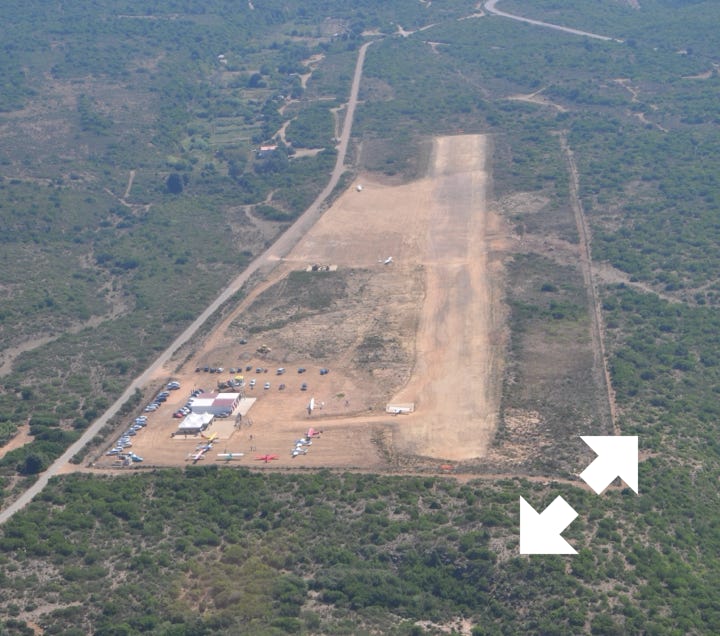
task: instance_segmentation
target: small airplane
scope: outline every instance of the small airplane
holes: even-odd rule
[[[208,436],[201,432],[201,436],[205,438],[211,443],[218,437],[218,434],[219,433],[215,432]]]
[[[311,415],[315,407],[315,402],[314,398],[315,397],[311,398],[308,404],[307,409],[308,415]]]
[[[229,461],[242,458],[245,454],[241,452],[226,452],[224,453],[218,453],[217,458],[222,460]]]
[[[304,449],[300,447],[297,447],[291,451],[291,455],[293,459],[299,455],[307,455],[308,451],[308,449]]]
[[[312,440],[311,440],[307,438],[301,438],[295,441],[295,446],[308,446],[312,444]]]
[[[317,430],[311,427],[308,430],[305,437],[308,439],[315,437],[320,437],[322,431]]]
[[[280,458],[276,455],[265,454],[267,455],[257,456],[255,458],[256,461],[264,461],[265,463],[269,463],[269,461],[278,459]]]
[[[203,459],[204,454],[207,452],[208,448],[204,447],[192,454],[187,458],[192,460],[193,464],[197,463],[199,460]]]
[[[391,264],[393,261],[393,257],[391,256],[388,257],[382,260],[382,258],[377,261],[380,262],[386,265]]]

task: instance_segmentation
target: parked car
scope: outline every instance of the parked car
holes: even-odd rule
[[[321,368],[319,372],[320,372],[320,375],[325,375],[329,373],[329,369],[325,368]]]
[[[301,388],[300,386],[301,391],[306,391],[308,387],[306,383],[302,383]]]
[[[264,385],[264,389],[270,389],[270,385],[271,386],[269,382],[266,382]]]
[[[286,386],[283,382],[282,384],[280,384],[278,388],[280,389],[278,390],[283,390],[287,387]]]
[[[302,367],[299,367],[297,371],[300,375],[301,374],[306,372],[306,368]]]

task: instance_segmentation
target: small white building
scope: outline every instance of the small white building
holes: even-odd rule
[[[395,415],[404,414],[408,414],[414,412],[415,407],[414,403],[397,403],[393,404],[387,404],[386,408],[386,412]]]
[[[191,413],[184,418],[178,427],[177,434],[192,435],[197,434],[207,429],[214,418],[214,415],[210,413],[205,413],[201,414]]]

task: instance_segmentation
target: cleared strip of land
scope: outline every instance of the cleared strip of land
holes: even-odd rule
[[[490,214],[486,202],[486,137],[477,135],[441,138],[437,140],[432,177],[433,184],[424,254],[421,261],[426,273],[426,288],[416,340],[416,363],[410,382],[394,399],[398,401],[415,401],[419,408],[397,428],[396,441],[399,450],[429,456],[458,460],[484,456],[496,427],[499,407],[504,314],[500,297],[500,282],[491,275],[489,260],[488,227]]]

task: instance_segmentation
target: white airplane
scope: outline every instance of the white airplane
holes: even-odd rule
[[[311,440],[307,438],[302,438],[295,441],[296,448],[298,446],[308,446],[312,444],[312,440]]]
[[[290,453],[293,458],[298,456],[299,455],[307,455],[308,449],[305,449],[301,447],[297,447]]]
[[[394,257],[390,256],[384,259],[382,259],[382,258],[377,261],[380,263],[386,264],[384,265],[390,264],[393,262],[393,258]]]
[[[227,452],[223,453],[218,453],[216,457],[220,460],[230,461],[235,459],[239,459],[243,457],[245,453],[239,452]]]
[[[314,398],[315,397],[311,398],[309,403],[307,407],[308,415],[311,415],[315,407],[315,402]]]
[[[194,464],[203,459],[204,454],[210,449],[206,447],[200,449],[196,452],[192,454],[190,454],[187,458],[188,460],[192,460],[193,464]]]

